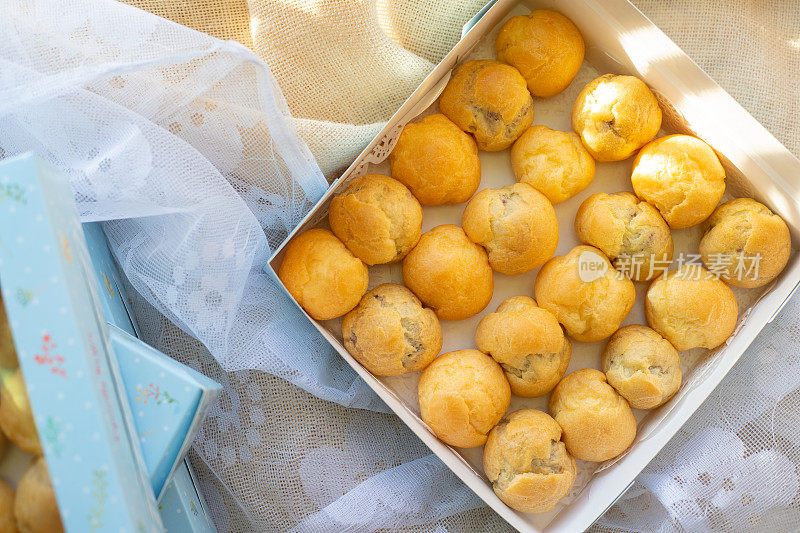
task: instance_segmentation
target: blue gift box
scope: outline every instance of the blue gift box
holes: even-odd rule
[[[189,449],[220,389],[220,385],[205,376],[167,356],[138,339],[138,327],[129,305],[116,263],[111,254],[101,224],[89,223],[83,226],[95,273],[96,281],[107,319],[110,324],[111,341],[120,366],[128,400],[134,415],[134,421],[154,492],[160,497],[170,475]]]
[[[70,532],[105,531],[163,531],[154,495],[147,478],[137,432],[127,402],[119,367],[112,351],[109,333],[97,291],[90,259],[68,180],[38,157],[28,154],[2,162],[0,169],[0,284],[16,350],[65,529]]]

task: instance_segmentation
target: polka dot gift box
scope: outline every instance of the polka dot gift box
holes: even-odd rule
[[[25,156],[0,164],[0,280],[21,370],[24,375],[42,450],[48,465],[63,525],[69,531],[107,530],[132,531],[213,531],[213,526],[184,458],[220,388],[218,384],[138,340],[136,323],[128,306],[120,276],[99,223],[80,226],[67,180],[34,156]],[[159,496],[158,514],[154,510],[153,495]],[[19,455],[9,454],[6,462]]]
[[[38,157],[28,154],[4,161],[0,167],[0,286],[19,367],[25,384],[40,446],[29,450],[43,453],[58,510],[56,517],[66,531],[162,532],[163,528],[126,397],[121,392],[124,386],[111,344],[83,234],[68,180]]]

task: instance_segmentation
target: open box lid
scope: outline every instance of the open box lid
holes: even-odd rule
[[[63,523],[66,531],[163,531],[154,496],[149,484],[134,425],[124,394],[120,372],[110,344],[109,332],[95,287],[91,264],[68,179],[32,153],[4,161],[0,167],[0,284],[16,350]]]

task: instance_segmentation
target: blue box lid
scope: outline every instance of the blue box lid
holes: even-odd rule
[[[220,389],[220,385],[196,371],[174,360],[113,325],[109,325],[112,345],[120,367],[129,404],[133,413],[135,425],[153,490],[159,498],[169,477],[188,451]]]
[[[71,532],[100,531],[163,531],[153,492],[144,473],[144,462],[116,360],[112,355],[108,330],[95,286],[91,263],[68,180],[38,157],[28,154],[0,163],[0,284],[19,361],[65,529]]]

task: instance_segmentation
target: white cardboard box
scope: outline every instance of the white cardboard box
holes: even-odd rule
[[[467,59],[493,57],[493,38],[505,18],[540,8],[556,9],[572,19],[579,28],[587,44],[586,62],[567,91],[550,99],[534,98],[535,124],[544,124],[555,129],[570,130],[569,113],[579,90],[597,75],[608,72],[637,75],[656,92],[664,113],[663,133],[693,133],[714,147],[727,170],[727,196],[751,196],[767,204],[788,222],[795,246],[800,235],[800,162],[701,70],[653,24],[626,0],[498,0],[419,86],[376,137],[285,241],[312,227],[327,226],[328,203],[351,179],[369,172],[389,173],[386,159],[404,124],[436,111],[435,102],[455,65]],[[376,378],[355,361],[342,346],[340,319],[312,323],[386,403],[470,488],[519,531],[555,533],[581,531],[595,521],[620,495],[714,389],[760,331],[776,315],[800,282],[800,260],[794,252],[785,270],[777,280],[763,289],[734,289],[740,306],[739,327],[725,345],[711,352],[700,349],[681,353],[684,383],[674,398],[654,411],[635,411],[639,430],[634,444],[624,455],[602,464],[580,462],[574,491],[551,512],[540,516],[511,510],[496,497],[481,468],[482,448],[464,450],[450,447],[438,440],[421,420],[415,391],[419,373],[389,378]],[[579,244],[571,227],[578,205],[593,192],[630,190],[630,160],[614,163],[598,163],[595,180],[585,191],[555,207],[561,232],[557,256]],[[474,347],[473,334],[477,322],[506,298],[518,294],[532,295],[536,271],[518,276],[495,275],[494,298],[484,311],[466,321],[443,322],[444,351]],[[514,182],[507,151],[481,152],[482,180],[480,188],[495,188]],[[599,368],[604,341],[588,344],[573,341],[573,354],[568,373],[583,367]],[[423,232],[443,223],[459,224],[464,205],[424,207]],[[681,252],[696,253],[700,235],[700,226],[673,232],[676,256]],[[400,264],[370,267],[370,288],[387,281],[402,283]],[[624,324],[644,323],[643,298],[648,284],[636,283],[637,302]],[[512,398],[511,411],[525,406],[546,410],[547,396],[533,399]],[[271,257],[267,269],[274,277],[282,258],[283,246]]]

